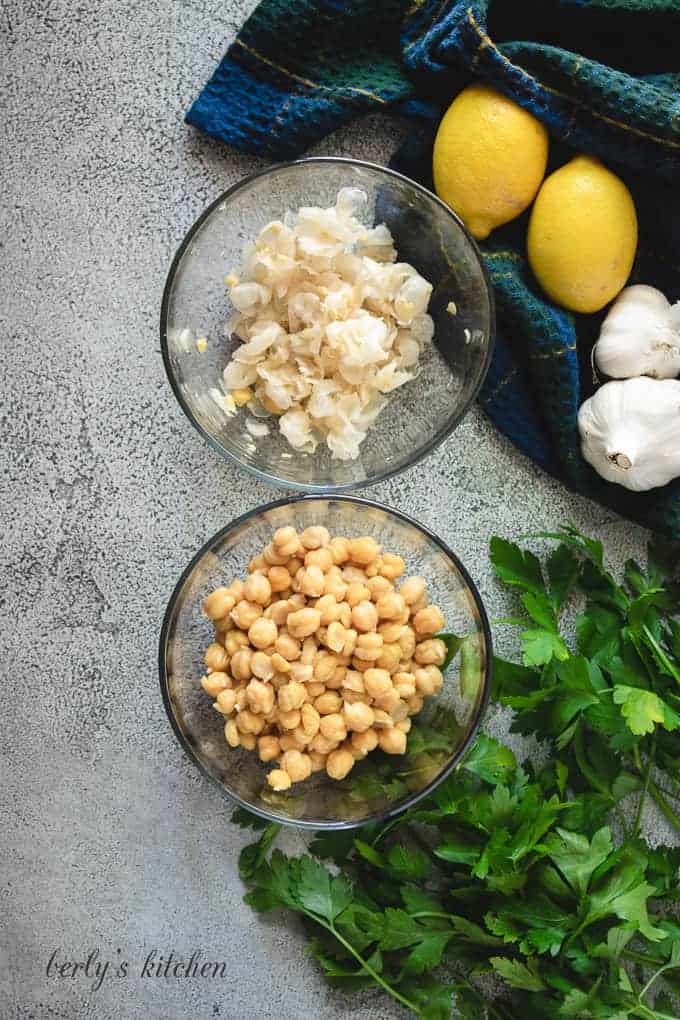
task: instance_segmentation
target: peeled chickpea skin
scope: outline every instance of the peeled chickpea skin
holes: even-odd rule
[[[205,614],[214,624],[216,636],[205,652],[206,675],[200,680],[215,709],[227,718],[224,731],[227,744],[256,752],[262,761],[279,763],[267,778],[272,789],[284,791],[324,767],[331,778],[343,779],[355,762],[379,747],[389,754],[404,754],[412,717],[422,709],[425,698],[437,693],[444,682],[440,668],[446,654],[445,644],[434,636],[445,625],[439,607],[429,604],[423,577],[407,577],[397,588],[396,583],[406,570],[402,557],[385,552],[370,535],[352,539],[330,536],[325,526],[312,526],[299,533],[291,526],[276,530],[272,542],[250,561],[247,578],[210,592],[203,604]]]

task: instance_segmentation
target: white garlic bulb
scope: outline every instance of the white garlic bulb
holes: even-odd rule
[[[603,478],[634,491],[644,491],[663,485],[680,476],[680,381],[639,378],[608,382],[580,407],[578,418],[582,455]]]
[[[613,304],[603,324],[594,352],[596,365],[605,376],[622,379],[644,375],[660,379],[674,378],[680,374],[680,302],[672,306],[658,289],[646,285],[634,285],[624,289]]]

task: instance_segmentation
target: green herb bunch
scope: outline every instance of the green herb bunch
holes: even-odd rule
[[[606,571],[602,545],[569,528],[543,537],[558,540],[543,569],[536,555],[498,537],[491,541],[491,558],[500,581],[519,590],[525,616],[501,622],[521,625],[522,665],[496,658],[493,698],[515,710],[512,729],[548,741],[551,754],[545,766],[519,765],[510,749],[482,734],[461,765],[429,798],[386,824],[317,835],[305,856],[291,859],[272,847],[279,829],[239,810],[234,817],[239,824],[262,830],[259,840],[243,850],[239,863],[249,904],[259,912],[285,907],[305,917],[312,953],[330,983],[349,990],[376,985],[423,1020],[448,1020],[453,1011],[465,1018],[582,1018],[586,1020],[679,1020],[673,1003],[680,991],[680,924],[673,916],[679,897],[680,848],[647,845],[640,833],[646,804],[653,799],[671,826],[680,831],[680,758],[678,751],[680,720],[680,593],[671,580],[673,560],[659,544],[651,551],[647,572],[628,562],[622,586]],[[560,632],[560,615],[580,598],[574,651]],[[638,798],[630,826],[619,803],[626,797]]]

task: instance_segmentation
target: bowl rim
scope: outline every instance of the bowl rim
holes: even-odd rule
[[[158,657],[159,679],[164,707],[174,734],[186,755],[219,790],[228,801],[265,820],[296,828],[321,831],[337,831],[353,829],[369,823],[383,823],[409,809],[432,793],[456,768],[476,738],[489,702],[493,669],[493,643],[489,619],[479,591],[467,569],[459,558],[442,539],[427,527],[402,511],[371,499],[343,494],[302,494],[282,498],[256,507],[239,516],[215,533],[194,555],[181,574],[171,593],[164,615],[160,633]],[[483,677],[483,690],[474,718],[461,745],[442,771],[421,790],[407,798],[396,807],[391,807],[360,820],[332,821],[295,820],[256,807],[230,791],[205,766],[182,731],[173,711],[168,686],[167,657],[170,626],[181,590],[195,568],[207,553],[230,532],[253,518],[276,508],[321,500],[331,500],[377,509],[406,523],[429,538],[453,563],[467,585],[476,607],[487,652]]]
[[[203,438],[219,455],[260,480],[276,488],[290,489],[311,494],[350,492],[358,487],[355,481],[339,484],[303,482],[281,477],[246,463],[220,443],[214,436],[197,421],[183,395],[172,368],[167,338],[170,298],[179,266],[192,240],[204,223],[223,202],[256,180],[292,167],[313,164],[344,164],[374,171],[407,183],[440,207],[456,224],[463,233],[477,259],[486,288],[489,304],[489,335],[484,360],[478,381],[466,405],[455,415],[417,451],[402,464],[385,469],[360,483],[360,487],[369,487],[409,469],[431,454],[456,429],[478,396],[488,374],[495,345],[496,333],[495,297],[489,271],[476,240],[455,211],[433,192],[408,176],[390,168],[376,163],[350,157],[328,156],[310,156],[273,164],[245,176],[223,192],[200,214],[183,238],[170,265],[164,286],[160,314],[160,346],[166,376],[177,401],[188,420]]]

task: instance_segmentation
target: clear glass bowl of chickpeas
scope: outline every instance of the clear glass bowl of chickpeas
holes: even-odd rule
[[[488,700],[492,652],[488,620],[477,589],[463,565],[442,540],[404,514],[361,498],[304,496],[275,502],[250,512],[221,530],[191,560],[170,598],[161,633],[159,665],[162,694],[172,727],[185,751],[232,801],[269,820],[317,829],[347,828],[386,818],[412,806],[452,772],[473,739]]]

